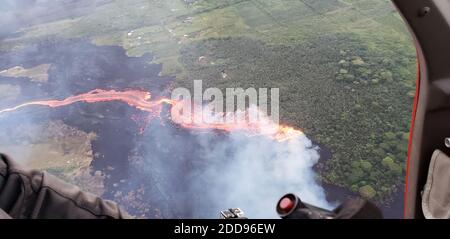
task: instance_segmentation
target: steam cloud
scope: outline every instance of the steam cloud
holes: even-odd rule
[[[211,131],[195,131],[183,132],[174,127],[152,123],[147,129],[144,138],[145,152],[142,160],[129,175],[134,175],[131,180],[138,184],[143,182],[155,184],[158,188],[157,192],[166,195],[167,205],[158,201],[157,206],[164,211],[173,211],[163,217],[202,218],[216,218],[221,210],[238,207],[242,209],[249,218],[277,218],[275,207],[278,199],[283,195],[289,192],[299,195],[303,201],[325,208],[331,209],[334,205],[326,200],[324,189],[317,181],[313,167],[320,158],[318,146],[313,145],[312,141],[303,134],[294,139],[280,142],[265,136],[250,136],[238,131],[225,134]],[[135,175],[151,175],[151,179]]]
[[[199,182],[195,185],[199,191],[206,187],[214,200],[222,207],[239,207],[245,211],[250,218],[267,218],[276,217],[275,210],[275,204],[282,195],[288,192],[294,192],[301,196],[302,200],[322,207],[331,208],[325,199],[323,188],[317,184],[312,168],[319,158],[317,147],[313,146],[310,140],[303,135],[296,139],[285,142],[275,142],[269,139],[250,138],[238,133],[233,133],[225,143],[216,145],[210,145],[208,139],[201,139],[205,155],[210,158],[212,165],[203,175],[211,184],[206,186]],[[235,151],[231,155],[226,152]]]

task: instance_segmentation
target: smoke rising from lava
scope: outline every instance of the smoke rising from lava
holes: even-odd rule
[[[172,119],[166,119],[179,127],[191,131],[193,135],[187,142],[185,138],[174,138],[174,128],[151,125],[147,126],[151,132],[143,136],[148,150],[142,157],[142,164],[139,169],[139,174],[159,174],[166,178],[166,183],[162,183],[160,190],[167,195],[171,195],[179,214],[191,217],[216,217],[220,210],[235,207],[243,209],[249,218],[276,218],[275,205],[279,197],[288,192],[296,193],[305,201],[324,208],[333,208],[326,200],[324,190],[316,180],[316,175],[313,168],[320,158],[319,149],[299,130],[286,126],[276,124],[267,119],[262,119],[260,125],[252,124],[241,124],[231,125],[227,123],[215,124],[177,124]],[[35,105],[54,107],[60,107],[79,102],[90,103],[112,101],[122,101],[130,106],[149,113],[153,117],[161,117],[162,104],[174,105],[180,102],[167,99],[150,100],[150,93],[138,90],[117,91],[113,90],[94,90],[87,93],[72,96],[62,100],[49,100],[29,102],[8,109],[0,110],[0,115],[25,107]],[[142,183],[142,179],[130,172],[129,181]],[[155,144],[162,145],[163,154],[154,150]],[[218,140],[214,130],[226,133]],[[258,108],[250,107],[248,113],[256,112]],[[186,160],[201,162],[200,165]],[[192,165],[187,168],[182,165]],[[204,111],[210,110],[205,106]],[[205,116],[211,112],[204,112]]]
[[[249,137],[234,131],[225,141],[218,144],[211,144],[207,138],[202,140],[205,157],[212,162],[211,166],[207,167],[199,182],[194,184],[198,193],[204,192],[212,197],[211,201],[215,202],[215,209],[221,210],[232,207],[239,207],[244,210],[249,218],[276,218],[275,205],[279,198],[286,193],[293,192],[300,196],[305,201],[327,208],[333,207],[325,199],[324,189],[317,182],[312,167],[319,161],[318,147],[313,145],[311,141],[303,134],[293,139],[281,142],[274,141],[265,137]],[[211,182],[206,184],[203,182]]]

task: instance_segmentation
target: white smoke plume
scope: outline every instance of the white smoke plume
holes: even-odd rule
[[[236,207],[242,208],[249,218],[277,218],[275,206],[278,199],[287,192],[292,192],[300,196],[302,200],[324,208],[332,208],[331,204],[326,201],[324,190],[317,181],[313,166],[319,161],[318,147],[313,145],[311,141],[304,134],[297,138],[282,142],[278,142],[271,139],[259,137],[248,137],[239,133],[232,133],[226,141],[212,146],[206,136],[200,137],[204,156],[210,160],[210,165],[203,174],[201,182],[195,185],[200,193],[202,189],[207,193],[211,195],[213,200],[224,209]],[[203,182],[209,182],[206,186]]]
[[[174,129],[167,124],[163,126],[153,123],[147,128],[144,138],[148,148],[143,160],[138,166],[139,173],[130,172],[130,176],[139,174],[148,175],[159,180],[144,180],[138,176],[132,180],[139,182],[146,181],[150,184],[154,183],[158,184],[158,193],[169,195],[167,208],[175,208],[176,214],[167,214],[163,217],[202,218],[217,218],[220,211],[230,208],[241,208],[249,218],[278,218],[275,208],[280,197],[287,193],[295,193],[305,202],[331,210],[335,205],[327,201],[325,192],[317,178],[313,167],[320,161],[319,149],[304,133],[287,140],[279,141],[267,135],[250,135],[244,130],[234,130],[230,132],[187,128],[188,136],[178,133],[177,124]],[[163,208],[166,206],[158,205]]]

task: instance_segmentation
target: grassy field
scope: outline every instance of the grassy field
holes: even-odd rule
[[[281,97],[281,121],[303,129],[310,137],[332,149],[334,158],[320,166],[323,171],[321,179],[327,182],[343,186],[369,197],[385,199],[402,184],[405,165],[406,146],[415,77],[415,50],[404,24],[389,0],[202,0],[194,1],[172,0],[146,0],[124,1],[115,0],[101,5],[86,13],[67,19],[57,20],[22,28],[19,36],[4,40],[1,49],[7,50],[48,38],[88,38],[96,45],[118,45],[126,48],[128,56],[139,56],[151,52],[154,56],[153,62],[162,64],[162,75],[176,76],[176,86],[191,86],[193,79],[203,79],[206,85],[222,88],[231,87],[279,87]],[[205,55],[208,65],[198,65],[198,58]],[[229,77],[225,80],[221,76],[221,71],[226,71]]]

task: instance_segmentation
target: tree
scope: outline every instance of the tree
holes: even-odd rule
[[[365,185],[365,186],[360,187],[359,192],[362,197],[370,199],[376,196],[377,193],[373,187],[369,185]]]
[[[381,79],[386,81],[391,82],[393,81],[393,75],[391,71],[384,71],[379,74]]]
[[[352,64],[355,65],[360,66],[365,64],[365,63],[362,58],[358,57],[356,57],[352,60]]]
[[[363,160],[361,160],[360,164],[362,169],[366,171],[367,172],[371,170],[372,169],[372,165],[369,161]]]
[[[399,164],[395,163],[394,159],[389,156],[386,156],[382,161],[382,165],[389,169],[394,175],[401,175],[403,170],[401,166]]]
[[[383,158],[382,163],[383,166],[388,167],[395,162],[394,161],[390,156],[385,156],[387,157]]]
[[[384,135],[387,140],[391,140],[395,139],[396,135],[392,132],[386,132]]]
[[[364,171],[359,167],[352,167],[351,172],[348,178],[352,184],[353,183],[358,182],[364,174]]]

